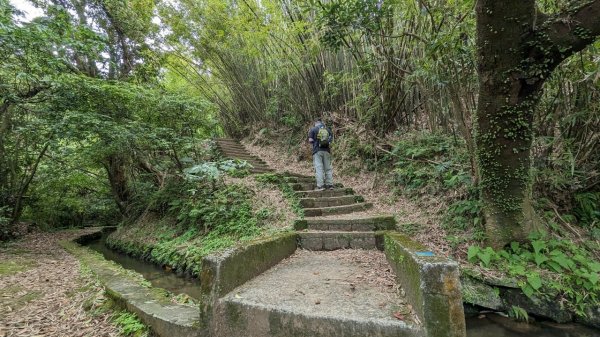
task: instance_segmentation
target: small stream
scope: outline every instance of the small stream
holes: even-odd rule
[[[99,239],[86,244],[87,247],[102,254],[105,259],[116,262],[126,269],[132,270],[142,274],[144,278],[152,284],[152,286],[165,289],[175,294],[186,294],[193,298],[200,299],[200,285],[198,279],[189,277],[179,276],[156,265],[149,262],[134,258],[123,253],[118,252],[107,247],[103,239]]]
[[[467,337],[541,337],[600,337],[600,330],[587,327],[576,323],[560,324],[549,322],[538,322],[530,323],[520,322],[495,314],[486,314],[483,318],[473,317],[466,318],[467,332]]]
[[[471,316],[466,319],[468,337],[589,337],[600,337],[600,330],[590,328],[577,324],[557,324],[549,322],[538,322],[530,324],[515,321],[496,314],[486,314],[480,318]],[[176,294],[186,294],[196,299],[200,299],[200,285],[198,279],[178,276],[174,273],[163,269],[149,262],[137,259],[110,249],[105,245],[104,240],[100,239],[87,244],[88,247],[100,253],[108,260],[114,261],[127,269],[133,270],[143,275],[153,286],[165,289]]]

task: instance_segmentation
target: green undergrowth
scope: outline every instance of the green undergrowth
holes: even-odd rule
[[[278,173],[262,173],[254,176],[255,180],[263,184],[269,184],[277,186],[281,191],[283,195],[289,202],[293,211],[300,219],[304,219],[304,210],[300,204],[300,200],[291,186],[290,187],[289,180],[290,178],[284,174]]]
[[[184,177],[169,182],[161,192],[153,197],[152,207],[132,223],[124,224],[107,238],[107,244],[112,248],[172,269],[195,276],[200,272],[202,258],[209,254],[224,250],[243,242],[274,233],[275,229],[270,228],[267,224],[271,210],[254,205],[253,200],[256,191],[242,184],[228,183],[223,178],[227,175],[237,177],[243,176],[246,169],[243,162],[228,161],[218,164],[205,163],[188,169]]]
[[[542,298],[561,303],[565,308],[581,316],[585,316],[585,312],[588,307],[600,305],[600,263],[590,250],[584,245],[575,243],[569,240],[551,237],[545,233],[531,233],[528,243],[511,243],[509,247],[501,250],[495,250],[489,247],[470,246],[468,250],[468,260],[472,263],[478,264],[484,271],[504,273],[506,277],[513,278],[526,296]]]

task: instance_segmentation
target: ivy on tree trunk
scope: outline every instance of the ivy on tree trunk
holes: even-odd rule
[[[580,1],[565,12],[549,15],[539,11],[535,0],[478,0],[477,5],[477,46],[479,81],[480,85],[478,98],[476,144],[488,243],[494,247],[500,247],[514,240],[521,241],[526,239],[529,232],[537,225],[535,213],[532,206],[531,177],[531,148],[533,137],[532,129],[534,110],[538,102],[545,81],[563,60],[592,43],[600,33],[600,0]]]

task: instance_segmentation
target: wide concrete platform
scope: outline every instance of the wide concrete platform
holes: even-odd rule
[[[341,336],[424,336],[420,325],[415,322],[415,316],[411,308],[400,295],[400,291],[393,278],[386,274],[392,269],[384,267],[387,263],[382,252],[376,251],[363,251],[312,252],[299,249],[296,253],[279,264],[229,293],[219,301],[224,320],[216,329],[224,335],[232,336]],[[378,260],[383,269],[381,275],[374,275],[372,259]]]

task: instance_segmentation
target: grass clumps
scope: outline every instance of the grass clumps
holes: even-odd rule
[[[0,261],[0,276],[5,275],[9,275],[25,271],[29,269],[33,268],[37,265],[35,261],[27,259],[21,259],[14,261],[16,260]]]

